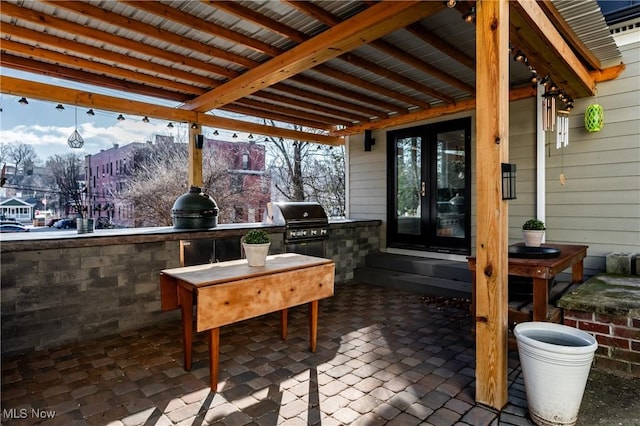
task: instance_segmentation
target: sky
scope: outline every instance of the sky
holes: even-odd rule
[[[86,115],[88,108],[63,104],[65,109],[61,111],[56,109],[57,103],[41,101],[27,97],[28,105],[18,103],[19,97],[4,94],[0,96],[0,144],[16,142],[32,145],[39,159],[43,161],[55,154],[62,155],[73,152],[81,155],[94,154],[118,144],[122,146],[134,142],[144,142],[155,139],[154,135],[173,135],[178,140],[187,140],[188,131],[186,123],[173,123],[173,129],[167,127],[169,122],[151,118],[149,123],[142,122],[143,117],[125,115],[125,120],[117,121],[119,113],[94,109],[95,116]],[[175,107],[176,103],[91,86],[4,68],[0,66],[0,74],[49,84],[62,85],[71,88]],[[85,142],[83,148],[73,149],[66,142],[76,128],[76,111],[77,113],[77,129]],[[238,132],[239,139],[232,139],[233,132],[218,129],[220,134],[214,138],[221,140],[246,141],[248,134]],[[213,138],[214,129],[205,127],[203,131],[204,137]]]

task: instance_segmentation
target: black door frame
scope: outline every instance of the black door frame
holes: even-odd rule
[[[471,251],[471,123],[471,117],[445,121],[387,132],[387,246],[393,248],[469,255]],[[465,134],[465,159],[464,172],[465,176],[464,201],[464,238],[459,238],[436,235],[437,181],[437,134],[461,129]],[[397,230],[396,181],[397,177],[396,162],[396,139],[410,137],[421,137],[421,165],[422,181],[428,183],[427,192],[428,196],[421,199],[420,235],[399,234]]]

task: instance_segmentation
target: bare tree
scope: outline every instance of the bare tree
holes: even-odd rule
[[[133,204],[136,226],[170,226],[172,222],[171,210],[177,198],[188,191],[187,167],[188,161],[187,145],[179,143],[160,143],[144,148],[135,155],[133,175],[122,194],[123,201]],[[247,200],[253,199],[259,188],[231,184],[230,170],[235,168],[230,153],[213,152],[206,144],[203,153],[203,184],[202,191],[214,198],[219,209],[218,222],[227,223],[233,221],[234,206],[247,204]]]
[[[168,142],[145,146],[135,152],[134,157],[132,174],[124,190],[120,195],[124,202],[134,206],[134,218],[135,226],[168,226],[172,224],[171,208],[177,196],[186,192],[187,180],[185,169],[188,160],[186,144],[181,144]]]
[[[329,214],[337,217],[345,215],[346,196],[345,179],[345,165],[344,146],[339,146],[335,147],[331,146],[317,145],[316,150],[309,155],[308,166],[312,172],[308,173],[308,178],[305,182],[305,190],[311,198],[322,204]]]
[[[60,205],[65,206],[65,214],[70,214],[72,207],[79,218],[82,218],[86,209],[85,203],[86,189],[81,171],[84,165],[83,160],[80,156],[74,153],[62,155],[54,155],[47,160],[46,166],[57,187],[57,192],[60,198]]]
[[[8,151],[8,158],[14,165],[16,170],[16,174],[26,174],[29,166],[33,169],[33,165],[39,160],[32,145],[20,143],[10,143]]]
[[[344,147],[331,147],[304,141],[296,141],[292,142],[274,138],[267,138],[266,146],[270,159],[269,168],[273,182],[273,187],[276,193],[274,197],[291,201],[305,201],[309,200],[319,202],[333,216],[343,216],[345,208],[345,174]],[[267,120],[266,124],[275,125]],[[297,126],[295,130],[303,130]]]
[[[304,201],[308,198],[304,187],[305,181],[305,176],[303,168],[303,164],[305,159],[314,145],[308,142],[300,141],[296,141],[289,143],[280,139],[271,138],[267,145],[267,151],[270,153],[272,160],[270,169],[275,189],[279,195],[283,197],[288,201]]]
[[[11,145],[8,143],[0,143],[0,163],[2,164],[6,164],[10,159],[9,152],[10,154]]]

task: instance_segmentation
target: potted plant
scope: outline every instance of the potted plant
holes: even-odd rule
[[[248,231],[242,239],[242,244],[249,266],[264,266],[270,245],[270,241],[268,233],[261,229],[255,229]]]
[[[529,219],[523,224],[522,228],[525,246],[530,247],[539,247],[544,237],[546,227],[543,221],[536,219]]]

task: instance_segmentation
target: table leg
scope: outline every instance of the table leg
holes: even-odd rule
[[[317,344],[317,334],[318,312],[318,299],[309,303],[310,339],[310,348],[311,352],[316,352]]]
[[[182,315],[183,342],[184,362],[184,367],[187,371],[191,370],[192,358],[192,344],[193,322],[193,293],[190,291],[182,287],[178,287],[178,295],[180,303]]]
[[[281,310],[281,336],[282,340],[286,340],[288,331],[288,312],[287,308]]]
[[[220,327],[209,330],[209,336],[210,374],[210,385],[211,391],[215,392],[217,388],[219,376],[219,349]]]
[[[533,278],[533,321],[546,321],[548,312],[548,290],[549,282],[547,279],[537,278]]]
[[[583,259],[572,265],[572,283],[581,283],[583,280],[583,276],[584,272],[583,267]]]

